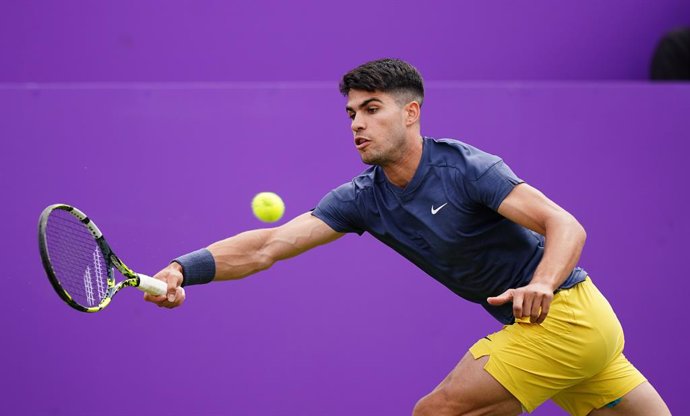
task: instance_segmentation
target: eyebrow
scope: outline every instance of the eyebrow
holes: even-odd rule
[[[379,102],[383,104],[383,101],[377,98],[370,98],[361,103],[358,107],[360,109],[364,107],[370,103],[374,101],[375,101]],[[352,107],[348,106],[346,106],[346,111],[349,112],[354,111]]]

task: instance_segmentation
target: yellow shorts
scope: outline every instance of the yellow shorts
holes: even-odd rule
[[[559,291],[554,297],[548,316],[542,324],[531,324],[528,317],[480,340],[471,347],[470,351],[475,359],[489,354],[489,359],[484,368],[520,401],[526,411],[530,412],[550,398],[571,415],[583,416],[620,398],[645,381],[644,376],[623,356],[624,337],[622,328],[610,305],[588,277],[585,281],[569,289]]]

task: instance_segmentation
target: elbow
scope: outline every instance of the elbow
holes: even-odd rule
[[[587,238],[587,234],[585,229],[583,225],[572,216],[570,216],[570,220],[574,238],[578,243],[582,247],[585,243]]]
[[[276,261],[266,250],[259,250],[256,254],[255,262],[256,272],[263,271],[268,269],[274,265]]]
[[[252,273],[254,273],[266,270],[272,267],[277,260],[271,247],[272,238],[273,236],[272,229],[262,229],[260,230],[251,231],[257,236],[256,244],[251,251],[251,265]]]
[[[575,217],[565,211],[562,215],[553,218],[553,222],[547,224],[545,228],[547,229],[547,237],[549,232],[548,230],[553,229],[555,233],[557,229],[560,230],[561,235],[581,247],[584,246],[587,236],[586,230],[582,225]]]
[[[579,230],[578,234],[579,238],[580,246],[583,247],[585,243],[587,238],[587,234],[585,229],[578,221]]]

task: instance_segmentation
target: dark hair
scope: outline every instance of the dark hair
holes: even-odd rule
[[[418,100],[421,106],[424,95],[424,89],[422,77],[416,69],[408,63],[398,59],[393,59],[387,58],[368,62],[350,71],[344,75],[339,85],[340,92],[346,97],[351,89],[362,90],[371,92],[376,91],[397,93],[405,93],[406,97],[412,100]]]

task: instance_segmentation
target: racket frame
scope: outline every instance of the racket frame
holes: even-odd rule
[[[75,309],[83,312],[92,313],[98,312],[104,309],[121,289],[128,286],[137,287],[141,284],[141,277],[122,262],[112,250],[98,227],[87,215],[75,207],[65,204],[54,204],[45,208],[40,216],[38,233],[39,239],[39,246],[42,263],[52,286],[62,300]],[[71,214],[87,228],[97,243],[107,267],[107,281],[106,294],[99,304],[89,307],[84,306],[76,302],[68,292],[61,285],[56,275],[51,263],[47,246],[46,235],[47,223],[51,213],[58,209],[63,210]],[[114,267],[126,278],[116,284],[114,276]]]

